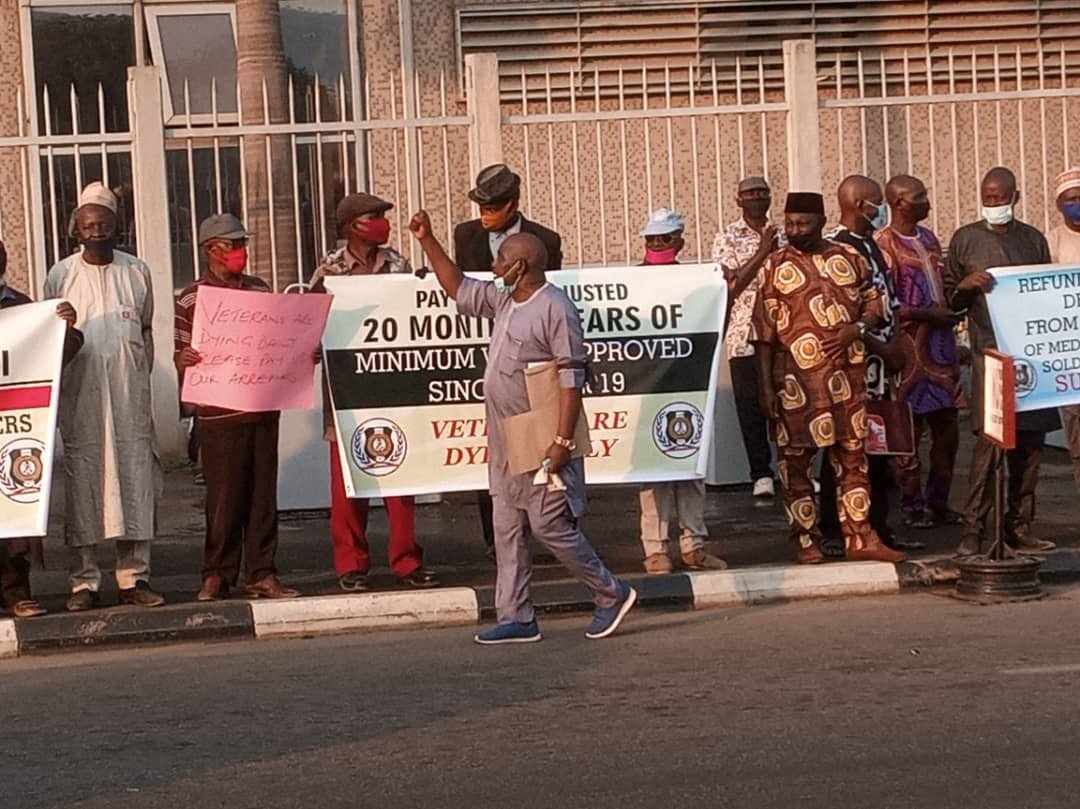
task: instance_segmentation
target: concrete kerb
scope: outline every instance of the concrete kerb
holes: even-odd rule
[[[8,657],[14,657],[18,655],[19,651],[19,645],[16,630],[15,621],[11,619],[0,619],[0,659]]]
[[[808,566],[782,565],[730,570],[689,573],[695,609],[747,605],[812,598],[893,594],[900,591],[899,576],[895,565],[875,562],[856,562],[854,563]]]

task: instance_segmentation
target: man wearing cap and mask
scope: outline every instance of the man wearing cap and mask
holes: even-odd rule
[[[954,311],[967,314],[972,352],[972,393],[970,400],[972,428],[978,438],[972,454],[967,501],[963,510],[963,534],[956,555],[971,555],[979,553],[994,499],[994,473],[1001,458],[999,449],[982,435],[984,350],[997,348],[985,296],[994,289],[995,279],[987,270],[995,267],[1050,263],[1051,255],[1045,236],[1034,227],[1015,218],[1015,206],[1019,198],[1015,174],[1005,167],[994,167],[981,181],[981,219],[957,229],[949,245],[944,282],[946,300]],[[1045,434],[1061,426],[1056,408],[1018,413],[1016,417],[1016,448],[1005,452],[1008,477],[1005,523],[1006,542],[1022,551],[1047,551],[1055,544],[1032,536],[1030,530],[1035,512],[1035,492]]]
[[[42,541],[38,538],[0,540],[0,609],[8,609],[14,618],[36,617],[46,613],[45,608],[32,597],[30,576],[31,558],[42,560]],[[57,306],[57,314],[67,325],[63,355],[64,364],[68,363],[83,344],[83,335],[74,325],[77,319],[77,312],[66,300]],[[0,240],[0,310],[31,303],[31,298],[8,286],[6,280],[8,258],[4,244]]]
[[[117,199],[102,183],[91,183],[81,192],[75,225],[82,249],[50,268],[45,285],[45,297],[66,299],[78,312],[85,345],[66,367],[62,379],[59,423],[64,446],[65,498],[65,542],[75,550],[70,580],[72,592],[66,607],[75,612],[98,606],[102,577],[96,547],[105,540],[115,540],[117,585],[122,603],[155,608],[165,600],[150,588],[150,543],[154,536],[157,504],[162,485],[161,467],[156,449],[151,404],[153,294],[150,269],[140,259],[115,249]]]
[[[359,193],[346,196],[336,207],[337,227],[346,240],[346,245],[328,255],[314,273],[311,280],[313,292],[325,292],[324,279],[328,276],[366,276],[393,273],[413,273],[411,265],[401,254],[386,245],[390,238],[390,223],[385,215],[394,205],[371,194]],[[330,443],[331,527],[335,566],[341,589],[348,591],[367,590],[370,562],[367,535],[368,500],[347,498],[341,466],[328,385],[324,373],[323,384],[324,416],[324,439]],[[439,582],[435,571],[423,567],[423,550],[415,541],[415,499],[410,496],[390,496],[384,498],[389,524],[389,559],[392,570],[402,583],[421,588],[437,586]]]
[[[706,491],[704,479],[697,479],[644,484],[639,491],[641,539],[645,556],[644,569],[649,574],[664,574],[672,572],[673,567],[668,548],[670,525],[677,522],[680,532],[680,554],[684,566],[689,570],[726,569],[727,563],[705,551],[708,534],[704,516]],[[679,253],[683,247],[684,217],[679,213],[666,207],[654,211],[641,232],[645,249],[643,266],[677,265]]]
[[[869,524],[870,494],[864,443],[867,432],[865,354],[863,336],[882,321],[880,291],[873,286],[869,265],[855,249],[822,238],[825,218],[823,197],[816,193],[790,193],[785,206],[785,233],[789,245],[769,255],[761,271],[761,285],[753,320],[755,350],[761,381],[761,405],[772,421],[779,455],[778,468],[798,561],[804,565],[823,562],[812,478],[816,454],[825,449],[837,480],[837,504],[848,559],[896,562],[906,557],[886,547]]]
[[[1063,222],[1055,227],[1047,237],[1053,262],[1080,265],[1080,167],[1074,167],[1059,174],[1055,181],[1056,205],[1063,218]],[[1060,413],[1070,454],[1074,465],[1074,476],[1080,487],[1080,405],[1061,408]]]
[[[760,269],[771,252],[787,243],[783,233],[769,222],[768,212],[771,205],[771,189],[763,177],[752,176],[742,179],[737,186],[736,203],[743,215],[715,237],[712,258],[721,268],[729,285],[730,306],[726,327],[725,344],[738,420],[749,465],[755,498],[767,499],[776,496],[771,466],[772,452],[768,438],[768,421],[760,407],[758,394],[759,382],[752,339],[752,318],[760,280]]]
[[[562,265],[561,236],[553,231],[524,217],[520,211],[520,177],[503,164],[495,164],[482,169],[476,179],[476,185],[467,195],[479,208],[479,218],[456,225],[453,234],[455,263],[464,271],[491,271],[501,243],[509,236],[521,232],[533,234],[542,241],[547,252],[547,270],[559,270]],[[488,491],[479,491],[477,496],[484,539],[490,554],[493,554],[492,502]]]
[[[195,416],[199,421],[199,433],[206,489],[205,507],[206,531],[201,588],[197,598],[200,602],[227,598],[231,587],[236,586],[243,556],[247,596],[271,598],[295,598],[300,593],[283,585],[278,577],[275,564],[278,535],[276,488],[277,489],[279,412],[242,412],[196,405]],[[179,373],[181,388],[186,370],[202,361],[200,354],[191,344],[198,291],[205,286],[268,293],[272,291],[261,278],[246,274],[248,231],[235,215],[224,213],[206,218],[198,228],[198,241],[208,263],[205,275],[182,292],[175,303],[175,340],[174,363]]]

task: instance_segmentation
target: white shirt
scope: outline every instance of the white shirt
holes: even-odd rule
[[[522,219],[521,214],[517,215],[513,224],[503,231],[494,231],[489,233],[489,245],[493,259],[498,255],[498,249],[506,238],[510,236],[521,232],[521,227]]]

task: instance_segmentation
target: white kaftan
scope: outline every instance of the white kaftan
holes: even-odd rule
[[[138,541],[153,539],[157,502],[163,482],[154,437],[151,403],[152,335],[153,300],[150,270],[141,259],[116,250],[112,264],[97,267],[84,261],[80,252],[57,263],[49,271],[45,287],[45,297],[66,299],[76,310],[86,344],[64,370],[61,384],[60,427],[64,448],[66,517],[65,541],[75,547],[93,545],[110,538]]]

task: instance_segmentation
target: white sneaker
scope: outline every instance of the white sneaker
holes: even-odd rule
[[[774,480],[770,477],[763,477],[756,480],[753,487],[753,496],[756,498],[771,498],[775,496]]]

